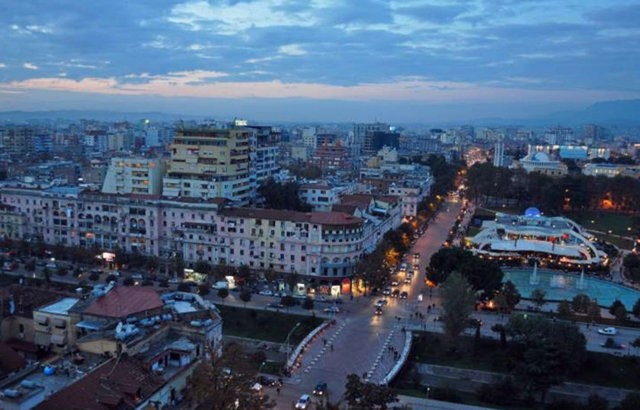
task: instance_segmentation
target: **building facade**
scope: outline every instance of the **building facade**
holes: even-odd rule
[[[162,193],[162,181],[164,173],[164,163],[161,159],[153,158],[133,157],[129,158],[123,157],[116,157],[111,159],[102,187],[102,193],[121,194],[137,194],[158,195]]]

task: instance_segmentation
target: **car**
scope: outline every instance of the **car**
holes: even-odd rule
[[[336,314],[340,312],[340,310],[337,306],[333,305],[332,306],[325,308],[322,310],[326,313],[332,313]]]
[[[388,287],[384,289],[382,293],[384,294],[382,295],[389,296],[391,293],[391,288]]]
[[[598,329],[598,333],[602,335],[615,335],[618,333],[616,328],[614,327],[605,327],[607,328]]]
[[[259,294],[267,296],[273,296],[273,292],[269,289],[264,289],[260,291]]]
[[[326,394],[327,388],[327,383],[323,382],[319,382],[315,387],[313,391],[313,394],[317,396],[322,396]]]
[[[607,338],[605,342],[601,344],[602,347],[610,349],[614,349],[621,350],[626,348],[626,345],[619,343],[612,338]]]
[[[412,278],[408,277],[404,279],[404,283],[406,284],[410,284],[411,283],[411,279]]]
[[[271,303],[266,306],[267,308],[282,309],[285,307],[283,304],[279,303]]]
[[[395,287],[399,286],[399,282],[395,280],[391,282],[391,286],[394,287]]]
[[[404,292],[401,292],[399,297],[401,298],[399,299],[407,299],[408,297],[408,293],[407,291],[403,291]]]
[[[382,315],[383,311],[384,310],[380,307],[376,307],[375,312],[374,310],[374,315],[378,316]]]
[[[380,299],[376,302],[375,306],[378,307],[382,307],[388,304],[388,301],[385,299]]]
[[[303,394],[303,396],[302,394],[296,403],[295,408],[296,409],[307,409],[310,403],[311,398],[309,394]]]
[[[391,297],[398,298],[400,295],[400,291],[399,289],[395,289],[391,294]]]
[[[261,384],[262,386],[269,387],[274,387],[279,386],[279,383],[277,379],[262,375],[261,375],[257,377],[256,382]]]

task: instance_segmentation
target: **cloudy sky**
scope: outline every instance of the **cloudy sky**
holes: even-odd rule
[[[431,121],[495,116],[519,118],[562,109],[584,107],[596,101],[640,97],[640,0],[532,0],[266,0],[248,1],[90,0],[0,0],[0,110],[102,109],[203,114],[279,120],[349,120]]]

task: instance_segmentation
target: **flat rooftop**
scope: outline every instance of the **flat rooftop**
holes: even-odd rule
[[[64,298],[59,301],[38,310],[45,313],[55,314],[62,315],[67,315],[69,311],[79,300],[78,298]]]

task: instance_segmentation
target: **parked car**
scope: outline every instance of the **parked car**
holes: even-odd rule
[[[295,406],[295,409],[303,409],[303,410],[308,408],[310,401],[310,395],[308,394],[304,394],[302,395],[301,395],[297,402]]]
[[[331,313],[336,314],[340,312],[340,310],[337,306],[333,305],[332,306],[325,308],[322,310],[326,313]]]
[[[607,336],[615,335],[618,333],[616,328],[614,327],[605,327],[607,328],[598,329],[598,333],[602,335],[609,335]]]
[[[321,396],[325,395],[327,388],[327,383],[323,382],[319,383],[318,383],[314,389],[313,392],[314,395]]]

